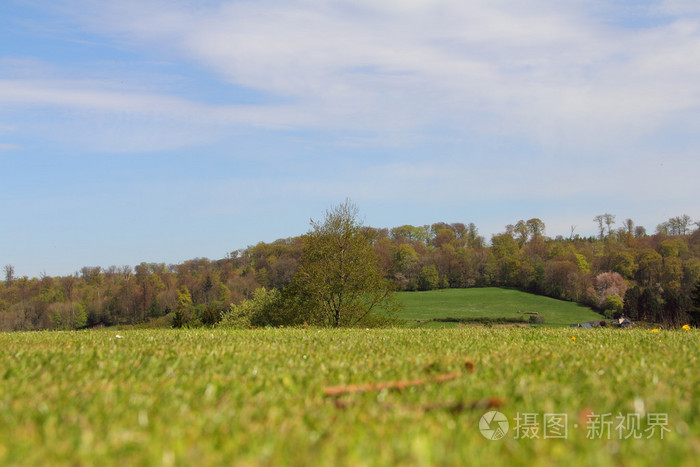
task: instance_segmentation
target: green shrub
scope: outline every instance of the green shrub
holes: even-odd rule
[[[435,265],[430,265],[423,267],[420,273],[418,286],[419,290],[425,291],[430,290],[437,289],[440,283],[440,279],[439,274]]]
[[[537,315],[531,315],[529,318],[529,323],[532,324],[542,324],[545,322],[545,318],[543,316]]]
[[[282,296],[279,290],[262,288],[255,289],[252,299],[248,299],[237,305],[231,305],[229,310],[222,315],[221,320],[218,325],[222,327],[239,328],[247,328],[253,326],[275,326],[292,324],[293,318],[284,313],[284,308]]]
[[[609,319],[613,317],[617,313],[622,313],[624,308],[624,304],[622,298],[617,295],[610,295],[606,296],[603,308],[604,308],[604,316]]]

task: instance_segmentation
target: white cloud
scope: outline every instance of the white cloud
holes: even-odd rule
[[[289,114],[288,124],[383,129],[411,129],[436,121],[465,130],[488,128],[482,121],[494,118],[507,122],[512,131],[541,133],[545,141],[548,133],[582,134],[582,142],[602,130],[649,131],[681,110],[697,109],[700,104],[698,45],[700,38],[697,21],[689,19],[649,30],[617,29],[596,22],[578,2],[565,7],[556,2],[523,2],[399,1],[377,2],[364,1],[228,2],[178,2],[116,2],[109,5],[79,2],[82,21],[94,29],[113,34],[124,40],[171,54],[180,54],[217,72],[226,81],[292,99],[298,110]]]
[[[218,138],[233,128],[257,127],[268,128],[283,128],[304,122],[307,117],[294,108],[287,106],[214,105],[165,94],[126,89],[116,90],[110,84],[92,80],[56,80],[0,79],[0,106],[6,108],[6,115],[16,115],[24,109],[33,108],[59,112],[60,118],[54,113],[34,117],[29,125],[33,133],[100,151],[115,152],[145,152],[170,149],[209,142]]]
[[[291,110],[283,107],[222,106],[208,105],[181,98],[160,94],[124,91],[120,92],[108,89],[101,89],[90,82],[72,81],[50,81],[0,80],[0,100],[5,106],[18,105],[53,106],[87,111],[117,113],[131,113],[136,115],[177,119],[206,123],[239,124],[244,123],[263,126],[280,126],[299,115],[290,115]]]
[[[366,141],[400,141],[402,133],[414,141],[437,126],[457,135],[486,134],[525,138],[551,151],[599,152],[613,145],[635,145],[641,139],[669,127],[697,130],[700,110],[700,22],[693,16],[675,18],[654,27],[617,27],[595,15],[608,4],[527,0],[522,2],[437,0],[233,1],[200,1],[128,0],[107,3],[88,0],[65,0],[54,7],[88,31],[120,41],[123,47],[154,57],[190,61],[214,73],[224,82],[260,91],[270,98],[267,103],[252,105],[212,105],[176,96],[176,90],[155,91],[135,81],[118,90],[109,79],[80,80],[75,78],[6,80],[0,83],[0,105],[44,105],[132,116],[167,133],[188,123],[193,140],[204,140],[232,126],[247,125],[274,128],[326,129],[369,132]],[[647,9],[647,16],[658,10],[667,15],[691,11],[692,3],[667,1]]]

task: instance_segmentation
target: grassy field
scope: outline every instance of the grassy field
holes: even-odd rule
[[[601,315],[587,307],[576,303],[553,299],[512,289],[498,288],[471,288],[467,289],[448,289],[420,292],[402,292],[397,295],[405,307],[405,311],[401,313],[400,318],[414,321],[418,320],[423,321],[438,318],[474,319],[488,318],[527,319],[530,315],[521,312],[536,312],[545,319],[545,326],[566,326],[570,324],[603,319]],[[456,326],[458,323],[442,323],[430,322],[425,324],[444,327]]]
[[[466,327],[450,329],[270,329],[239,331],[217,330],[150,330],[14,333],[0,334],[0,465],[467,465],[696,465],[700,454],[700,331],[681,331],[482,328]],[[481,435],[479,424],[490,403],[509,420],[510,429],[502,440],[491,440]],[[328,386],[389,382],[390,387],[402,379],[415,385],[399,390],[389,388],[331,396],[323,395]],[[589,427],[606,414],[641,419],[639,430],[616,431],[617,421],[610,427],[610,439]],[[565,416],[566,438],[543,438],[545,413]],[[515,426],[517,414],[535,414],[539,425],[537,439],[516,439],[516,434],[534,433]]]

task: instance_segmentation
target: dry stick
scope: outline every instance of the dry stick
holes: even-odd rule
[[[332,386],[324,388],[324,396],[339,396],[339,395],[385,390],[383,389],[393,389],[400,390],[409,387],[419,386],[434,382],[439,383],[449,381],[460,377],[461,373],[455,372],[450,373],[441,374],[433,378],[422,378],[410,380],[384,381],[386,382],[369,383],[356,385],[346,385]],[[470,373],[474,371],[474,364],[470,361],[466,361],[465,366]]]
[[[399,390],[411,387],[423,385],[432,382],[443,382],[455,379],[460,377],[461,373],[449,373],[439,375],[433,379],[422,378],[410,380],[387,381],[383,382],[354,385],[347,385],[333,386],[324,388],[324,396],[337,396],[345,394],[357,393],[374,391],[378,391],[386,389],[395,389]]]

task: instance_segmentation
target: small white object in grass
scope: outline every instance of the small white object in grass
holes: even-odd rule
[[[122,336],[117,334],[115,337],[118,339],[120,339],[124,337]]]

